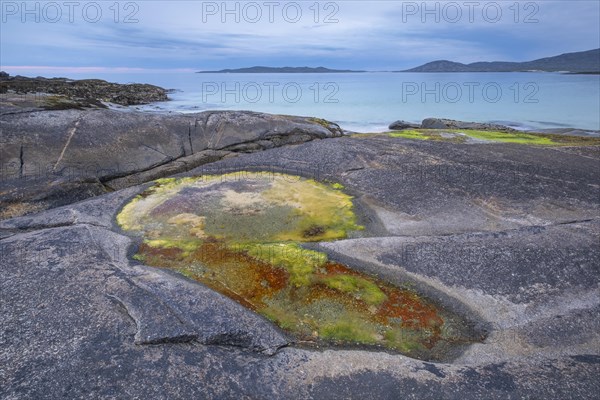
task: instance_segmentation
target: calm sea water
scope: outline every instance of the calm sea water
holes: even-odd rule
[[[140,107],[148,111],[194,112],[218,109],[235,109],[321,117],[338,123],[345,129],[357,131],[372,131],[385,130],[390,123],[399,119],[417,123],[428,117],[441,117],[468,121],[505,123],[518,128],[552,128],[571,127],[600,130],[600,75],[573,75],[554,73],[382,73],[317,74],[210,74],[178,73],[94,74],[93,77],[121,83],[136,82],[150,83],[177,90],[170,95],[172,101]],[[84,78],[70,74],[72,78]]]

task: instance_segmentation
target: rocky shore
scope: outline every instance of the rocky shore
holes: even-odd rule
[[[0,72],[0,95],[6,99],[12,98],[17,101],[27,100],[27,94],[30,101],[37,100],[44,108],[53,109],[92,107],[106,108],[103,102],[112,103],[125,106],[147,104],[153,102],[164,101],[168,100],[168,91],[160,87],[148,84],[117,84],[98,79],[75,80],[64,78],[46,78],[42,77],[32,78],[20,76],[11,76],[4,72]]]
[[[415,124],[401,120],[395,121],[389,125],[389,130],[396,130],[420,128],[425,129],[458,129],[481,130],[510,131],[514,131],[514,129],[503,125],[484,123],[479,123],[459,121],[449,119],[437,118],[425,118],[421,124]]]
[[[230,111],[177,115],[148,114],[89,108],[50,110],[4,99],[0,114],[2,170],[0,188],[0,397],[8,399],[35,398],[338,398],[417,399],[594,398],[600,390],[600,319],[600,248],[600,183],[600,147],[597,139],[519,133],[496,126],[475,126],[441,119],[417,126],[394,124],[394,132],[345,135],[336,124],[313,118]],[[176,219],[165,217],[166,236],[186,227],[201,241],[212,228],[224,234],[247,229],[248,214],[261,215],[260,197],[276,203],[299,204],[294,182],[315,181],[351,199],[355,220],[344,240],[326,239],[327,215],[320,224],[302,227],[301,249],[325,255],[330,261],[356,271],[353,281],[341,281],[327,289],[359,296],[375,292],[357,274],[410,290],[455,317],[469,335],[446,351],[444,359],[417,359],[386,348],[349,341],[304,343],[283,327],[247,308],[241,297],[221,294],[189,273],[179,273],[138,257],[142,244],[152,244],[169,258],[194,259],[188,243],[159,243],[152,209],[180,210]],[[140,217],[147,228],[144,239],[116,219],[131,201],[152,205],[147,216]],[[191,214],[204,199],[218,200],[234,218],[219,219],[211,229],[211,218]],[[248,177],[251,170],[286,177],[286,185],[259,189]],[[159,189],[178,182],[190,182],[170,204]],[[199,182],[210,175],[213,179],[233,179],[220,194]],[[293,259],[270,259],[297,273]],[[377,296],[363,310],[376,315]],[[263,229],[279,234],[268,223]],[[199,262],[194,273],[205,270]]]

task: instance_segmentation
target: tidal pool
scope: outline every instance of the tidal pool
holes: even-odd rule
[[[351,232],[364,229],[357,224],[351,196],[344,193],[342,185],[321,183],[297,176],[268,172],[239,172],[230,174],[177,179],[163,179],[128,203],[116,217],[122,229],[140,237],[142,241],[135,258],[148,265],[173,269],[210,287],[268,318],[303,343],[376,346],[397,351],[417,358],[434,359],[454,345],[471,341],[453,317],[410,289],[395,286],[376,278],[355,271],[345,265],[329,260],[326,253],[301,248],[302,243],[344,239]]]

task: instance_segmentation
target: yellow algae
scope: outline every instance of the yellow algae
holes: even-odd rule
[[[144,240],[145,244],[151,247],[159,249],[177,249],[181,250],[183,255],[189,254],[197,249],[199,245],[200,241],[188,240],[180,240],[158,239],[153,239],[151,240]]]
[[[263,194],[265,199],[274,203],[290,205],[296,209],[297,214],[303,217],[299,225],[299,229],[293,232],[282,232],[278,235],[277,240],[302,241],[317,241],[341,239],[346,237],[348,231],[361,229],[356,224],[356,220],[353,210],[352,198],[341,191],[333,190],[326,185],[310,180],[305,180],[302,185],[291,184],[284,180],[273,181],[272,187]]]

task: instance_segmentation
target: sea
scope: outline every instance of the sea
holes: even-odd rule
[[[268,74],[169,72],[157,72],[68,74],[72,79],[97,78],[120,83],[148,83],[171,89],[170,101],[135,107],[146,112],[192,113],[208,110],[247,110],[278,114],[300,115],[323,118],[337,123],[344,129],[357,132],[373,132],[387,130],[389,124],[397,120],[418,123],[429,117],[447,118],[465,121],[499,123],[523,130],[538,129],[576,128],[584,130],[600,130],[600,75],[585,75],[539,72],[499,73],[399,73],[395,72]]]

